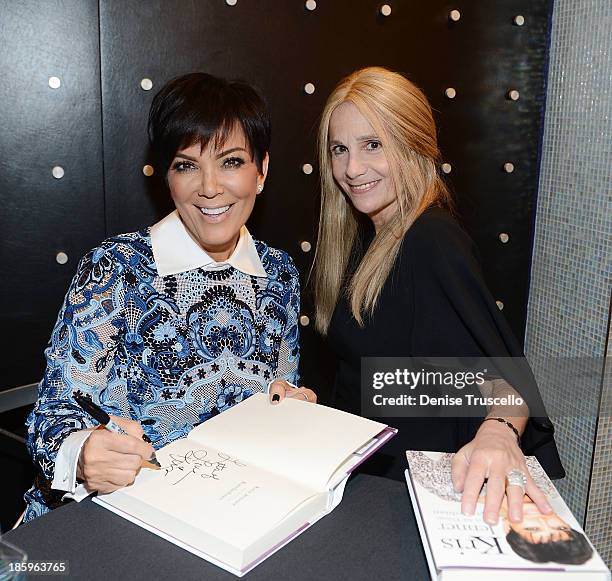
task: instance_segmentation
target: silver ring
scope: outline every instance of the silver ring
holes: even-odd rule
[[[300,395],[304,396],[304,397],[306,401],[310,401],[306,392],[300,392]]]
[[[509,470],[506,475],[507,479],[507,486],[518,486],[525,493],[527,481],[527,476],[522,470],[514,468],[516,469]]]

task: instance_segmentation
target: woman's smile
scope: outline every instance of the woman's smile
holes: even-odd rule
[[[227,218],[233,208],[234,204],[227,204],[229,205],[210,207],[205,207],[195,206],[198,208],[206,222],[214,224],[222,221]]]
[[[381,179],[375,180],[359,184],[348,184],[350,189],[352,193],[357,194],[369,192],[381,182]]]

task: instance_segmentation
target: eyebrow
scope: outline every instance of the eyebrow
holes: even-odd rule
[[[357,141],[364,141],[375,140],[373,139],[379,140],[380,138],[375,134],[369,134],[371,135],[366,135],[357,137]],[[340,141],[334,140],[330,140],[330,145],[340,145],[343,143]]]
[[[222,152],[217,155],[216,158],[219,159],[229,154],[233,153],[237,151],[243,151],[248,154],[248,151],[244,148],[240,147],[236,147]],[[178,152],[175,156],[192,161],[196,162],[199,160],[195,157],[193,157],[184,153]]]
[[[192,161],[197,161],[197,158],[193,157],[183,153],[178,152],[175,157],[180,158],[178,157]]]
[[[230,149],[229,149],[220,153],[217,155],[217,159],[219,159],[229,154],[233,153],[237,151],[242,151],[248,154],[248,150],[242,147],[235,147]]]

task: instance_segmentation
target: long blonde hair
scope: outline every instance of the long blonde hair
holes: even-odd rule
[[[321,185],[321,210],[314,266],[315,320],[317,330],[326,335],[332,315],[343,288],[350,256],[358,235],[358,219],[355,210],[333,177],[329,141],[329,124],[331,116],[338,105],[345,102],[354,104],[371,125],[381,140],[389,166],[391,183],[396,193],[398,210],[394,217],[378,231],[350,281],[347,290],[353,318],[363,327],[363,315],[372,316],[382,288],[395,262],[405,233],[420,214],[433,204],[450,206],[450,194],[438,172],[439,154],[435,124],[430,106],[424,94],[417,86],[400,74],[381,67],[369,67],[354,72],[339,82],[326,102],[319,126],[318,149]]]

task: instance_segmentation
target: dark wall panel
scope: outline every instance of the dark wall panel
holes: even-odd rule
[[[452,43],[445,48],[444,55],[453,55],[451,67],[443,58],[441,84],[456,88],[457,96],[452,101],[443,97],[443,90],[437,90],[433,103],[439,111],[440,144],[445,157],[453,167],[449,178],[456,193],[457,205],[465,226],[478,244],[487,280],[494,296],[504,304],[504,313],[521,342],[524,335],[538,178],[538,155],[545,97],[548,19],[551,2],[504,1],[468,3],[461,7],[461,21],[447,25]],[[520,14],[526,19],[523,26],[512,25],[514,17]],[[519,91],[519,99],[513,102],[506,94],[513,89]],[[502,170],[506,161],[515,165],[512,174]],[[499,241],[499,233],[509,234],[509,241],[505,244]]]
[[[98,24],[98,6],[96,0],[46,1],[2,1],[0,24],[2,82],[0,86],[0,191],[2,198],[0,217],[1,319],[5,347],[0,364],[0,389],[39,381],[43,368],[43,352],[69,281],[81,256],[105,235],[104,222]],[[64,168],[62,179],[53,178],[52,169],[55,165]],[[62,84],[56,89],[50,88],[48,79],[57,76]],[[69,257],[67,264],[58,264],[56,257],[61,251]]]

